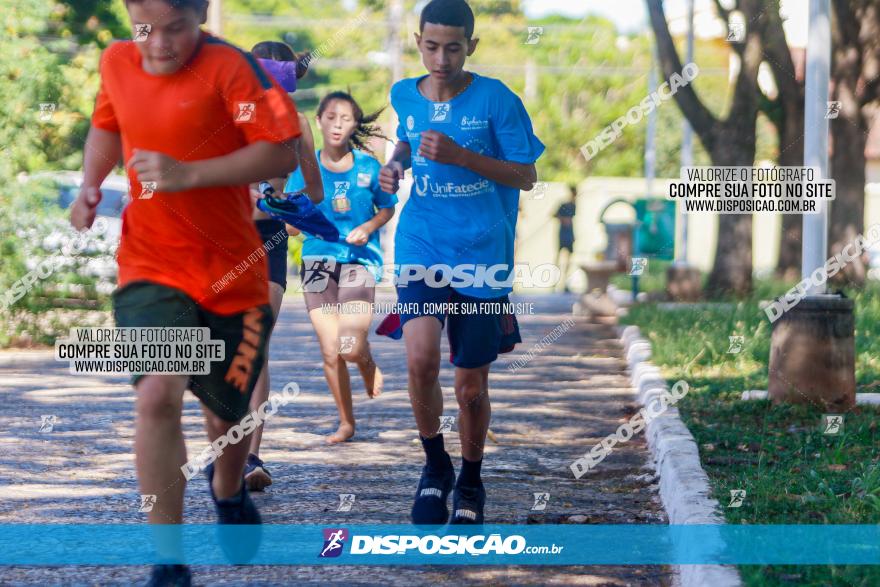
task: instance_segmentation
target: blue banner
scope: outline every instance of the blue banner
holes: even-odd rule
[[[880,525],[699,525],[677,526],[655,525],[501,525],[422,527],[407,525],[270,525],[256,526],[109,524],[105,525],[0,525],[0,565],[121,565],[178,562],[190,564],[365,565],[414,565],[429,564],[524,565],[775,564],[880,564]]]

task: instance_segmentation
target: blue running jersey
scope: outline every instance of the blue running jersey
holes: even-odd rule
[[[461,93],[447,102],[431,102],[418,91],[417,83],[426,77],[402,79],[391,88],[391,103],[400,120],[396,137],[411,145],[413,186],[398,223],[395,239],[395,262],[398,266],[417,265],[476,266],[470,274],[480,274],[479,266],[497,268],[488,270],[489,278],[505,284],[494,287],[478,279],[463,288],[453,285],[461,294],[481,298],[496,298],[511,292],[515,228],[518,214],[519,190],[499,184],[462,167],[434,162],[418,155],[421,133],[428,130],[442,132],[463,147],[489,157],[522,164],[533,164],[546,148],[534,134],[530,118],[518,96],[498,80],[471,73],[473,80]]]
[[[365,246],[357,246],[344,242],[350,231],[373,218],[378,209],[394,207],[398,201],[396,195],[384,193],[379,186],[378,174],[381,164],[367,153],[354,148],[353,153],[354,164],[349,171],[341,173],[330,172],[321,163],[320,149],[316,153],[325,194],[324,200],[316,206],[336,227],[340,234],[339,242],[330,242],[307,235],[302,252],[302,258],[333,258],[340,263],[355,263],[367,266],[378,281],[381,277],[382,253],[378,229],[373,232]],[[292,175],[287,181],[296,182]]]

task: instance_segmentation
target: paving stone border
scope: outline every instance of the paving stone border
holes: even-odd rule
[[[856,405],[880,405],[880,393],[867,392],[865,393],[855,393]],[[749,390],[742,392],[740,399],[744,401],[757,400],[766,400],[769,394],[767,390]]]
[[[725,523],[718,501],[712,498],[708,476],[701,466],[697,444],[681,418],[677,407],[671,405],[662,415],[648,423],[645,430],[648,446],[654,461],[659,478],[661,500],[671,525],[695,524],[720,525]],[[639,403],[642,407],[661,395],[668,388],[659,368],[650,363],[651,345],[641,334],[637,326],[618,327],[632,386],[636,391]],[[733,565],[674,565],[676,584],[682,587],[740,587],[742,583],[739,573]]]

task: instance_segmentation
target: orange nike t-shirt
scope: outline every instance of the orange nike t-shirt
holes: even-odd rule
[[[173,74],[162,76],[149,74],[141,67],[141,57],[134,41],[115,42],[105,50],[100,61],[101,85],[92,119],[92,126],[121,134],[125,162],[129,161],[135,149],[161,152],[179,161],[196,161],[226,155],[256,141],[282,142],[301,135],[293,100],[270,78],[251,55],[203,31],[198,49],[186,64]],[[118,251],[119,288],[136,281],[148,281],[182,290],[202,307],[221,316],[238,313],[252,307],[268,303],[268,268],[261,241],[251,216],[253,208],[247,185],[201,188],[177,192],[160,192],[141,185],[133,169],[128,170],[132,200],[123,213],[122,235]]]

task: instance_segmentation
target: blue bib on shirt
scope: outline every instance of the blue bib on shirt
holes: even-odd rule
[[[378,209],[393,207],[398,201],[396,196],[382,192],[379,186],[378,175],[381,166],[377,160],[365,152],[355,149],[353,153],[354,164],[349,171],[341,173],[330,172],[321,163],[320,150],[316,151],[324,190],[324,200],[316,207],[338,228],[340,235],[340,242],[328,242],[308,235],[303,244],[302,258],[333,258],[340,263],[356,263],[368,266],[378,282],[381,276],[382,254],[378,230],[373,232],[365,246],[357,246],[344,242],[350,231],[373,218]],[[298,178],[291,174],[284,189],[286,193],[296,190]]]
[[[465,148],[496,159],[524,164],[534,163],[546,148],[534,134],[531,121],[520,99],[499,80],[471,73],[473,80],[462,92],[447,102],[433,102],[422,96],[416,85],[427,76],[400,80],[391,89],[391,104],[399,116],[398,139],[411,145],[413,186],[398,223],[395,239],[395,265],[437,265],[474,267],[470,275],[480,274],[479,266],[502,266],[489,271],[489,280],[512,282],[514,239],[518,210],[519,190],[499,184],[462,167],[434,162],[418,155],[421,133],[428,130],[440,131]],[[465,295],[482,298],[499,297],[512,291],[509,284],[493,287],[477,279],[472,285],[454,288]]]

